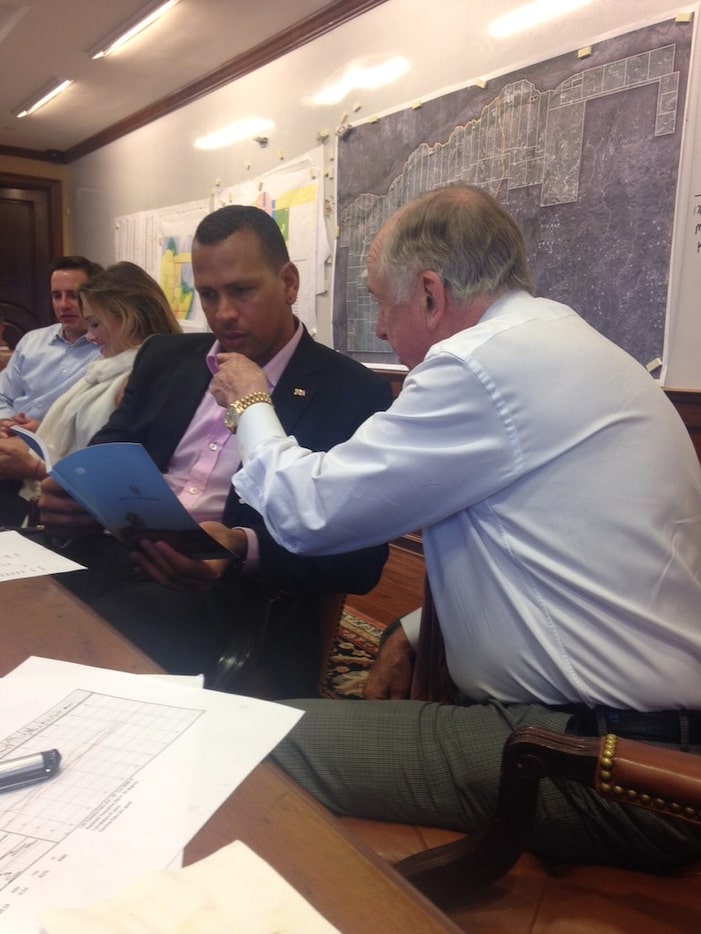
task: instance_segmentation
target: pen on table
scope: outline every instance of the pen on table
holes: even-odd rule
[[[61,756],[57,749],[52,749],[47,751],[39,752],[7,760],[0,760],[0,792],[13,789],[43,781],[52,777],[59,771]]]

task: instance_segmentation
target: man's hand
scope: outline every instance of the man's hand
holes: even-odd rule
[[[30,419],[23,412],[8,418],[0,419],[0,438],[10,438],[14,436],[10,430],[13,426],[20,426],[34,433],[39,426],[39,421],[35,419]]]
[[[21,412],[16,415],[13,420],[14,424],[32,432],[36,432],[40,424],[39,420],[31,418],[25,415],[25,413]]]
[[[246,558],[248,550],[248,539],[244,530],[238,527],[230,528],[218,522],[208,521],[200,523],[201,528],[211,537],[234,555],[238,557],[242,560]]]
[[[174,590],[193,590],[203,592],[209,590],[223,574],[228,564],[227,559],[205,560],[192,559],[183,555],[165,542],[142,539],[139,544],[139,550],[130,552],[131,561],[141,573],[155,582]]]
[[[214,396],[219,405],[225,408],[234,401],[255,392],[268,392],[268,381],[263,371],[254,363],[246,357],[240,354],[217,354],[219,369],[211,381],[209,390]]]
[[[364,698],[369,700],[402,699],[409,697],[412,677],[415,653],[403,630],[401,624],[386,640],[380,649],[365,685],[363,693]]]
[[[192,590],[204,592],[210,589],[224,574],[229,564],[227,559],[198,560],[187,557],[165,542],[144,539],[139,542],[139,549],[130,553],[134,565],[146,576],[163,586],[178,590]],[[247,546],[246,534],[241,528],[230,529],[220,523],[206,522],[201,525],[208,534],[238,557],[245,557]]]
[[[0,439],[0,479],[42,479],[45,474],[43,463],[32,454],[26,444],[21,439],[14,437]]]
[[[46,528],[47,532],[58,535],[73,534],[77,532],[85,532],[94,531],[100,528],[99,524],[61,487],[52,478],[46,478],[41,485],[41,491],[38,503],[40,521]]]

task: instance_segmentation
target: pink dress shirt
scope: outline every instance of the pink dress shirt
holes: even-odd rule
[[[165,478],[184,506],[197,521],[221,521],[225,503],[231,487],[231,478],[240,465],[237,437],[224,426],[224,411],[210,393],[206,391],[188,428],[181,439],[169,463]],[[293,337],[263,368],[268,380],[269,390],[272,393],[302,337],[302,328],[298,323]],[[258,564],[258,538],[252,530],[245,528],[248,540],[248,551],[244,567],[247,572],[256,571]],[[207,355],[206,362],[213,375],[218,371],[216,356],[220,352],[219,342],[215,341]]]

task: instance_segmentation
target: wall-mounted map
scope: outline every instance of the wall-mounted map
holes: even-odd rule
[[[538,293],[564,302],[645,365],[662,356],[675,199],[693,25],[668,21],[594,44],[591,55],[579,59],[576,51],[490,80],[485,88],[467,87],[355,127],[338,142],[338,238],[334,284],[334,341],[337,348],[365,362],[390,363],[397,359],[374,335],[375,312],[364,279],[367,251],[376,231],[395,209],[420,192],[458,179],[480,185],[504,202],[523,227]]]

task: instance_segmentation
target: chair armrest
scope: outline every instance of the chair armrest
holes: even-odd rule
[[[670,817],[701,823],[701,757],[612,735],[601,737],[580,737],[533,727],[516,729],[506,741],[503,752],[499,787],[495,814],[488,828],[482,833],[416,854],[400,862],[396,868],[423,892],[443,905],[458,901],[472,891],[480,891],[510,870],[525,847],[535,814],[540,780],[545,777],[562,778],[593,788],[600,794],[621,804],[649,808]]]
[[[667,816],[701,824],[701,757],[673,749],[609,735],[604,737],[594,785],[601,795],[622,804],[628,804],[652,810]]]

